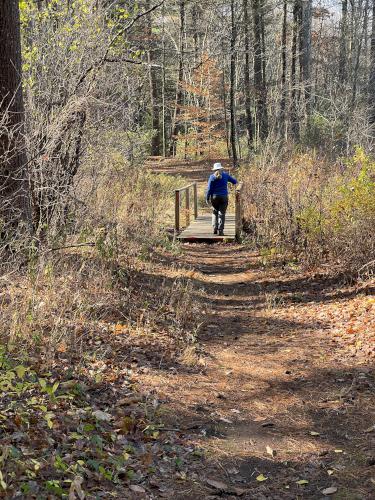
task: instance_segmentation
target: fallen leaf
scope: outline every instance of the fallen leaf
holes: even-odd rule
[[[246,493],[247,490],[241,488],[235,487],[234,487],[232,491],[238,496],[241,496]]]
[[[267,477],[266,477],[262,474],[261,474],[257,476],[256,479],[257,481],[262,482],[267,480],[269,478]]]
[[[146,493],[146,491],[143,487],[136,485],[131,485],[130,484],[129,489],[132,491],[136,493]]]
[[[80,500],[84,500],[85,496],[85,494],[83,490],[82,489],[83,478],[80,476],[76,476],[72,482],[70,486],[69,493],[69,500],[75,500],[77,495]]]
[[[367,433],[373,432],[375,429],[375,425],[372,425],[372,426],[365,430],[364,432]]]
[[[310,431],[310,435],[313,436],[320,436],[320,433],[315,431]]]
[[[321,492],[325,495],[331,495],[337,492],[338,488],[336,487],[329,487],[325,489]]]
[[[122,420],[120,429],[122,433],[123,434],[127,434],[134,431],[136,426],[136,420],[129,416],[125,416]]]
[[[328,475],[330,475],[334,474],[334,470],[327,470]]]
[[[74,387],[78,384],[78,381],[73,379],[74,380],[68,380],[60,383],[60,388],[65,390],[70,389]]]
[[[343,453],[343,450],[341,449],[335,449],[334,452],[337,453]]]
[[[92,413],[95,418],[100,421],[103,421],[108,422],[111,420],[112,416],[108,413],[104,412],[100,410],[97,410]]]
[[[303,485],[307,484],[310,482],[307,480],[304,479],[296,481],[296,484]]]
[[[230,424],[234,423],[230,420],[224,417],[220,417],[219,420],[229,424]]]
[[[206,483],[211,486],[219,490],[223,491],[227,491],[228,487],[228,485],[220,481],[215,480],[211,479],[206,479]]]
[[[267,453],[273,457],[276,455],[275,449],[274,451],[270,446],[266,446],[266,449]]]

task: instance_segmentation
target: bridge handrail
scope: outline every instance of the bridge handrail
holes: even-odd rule
[[[185,205],[186,225],[188,226],[190,222],[190,190],[193,189],[193,197],[194,217],[195,220],[198,216],[198,202],[197,181],[180,188],[175,189],[175,232],[179,232],[180,228],[180,207],[181,199],[183,192],[185,195]]]

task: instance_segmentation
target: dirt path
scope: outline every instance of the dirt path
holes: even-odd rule
[[[258,255],[245,246],[222,244],[211,245],[185,245],[177,264],[192,282],[202,321],[198,336],[199,348],[184,353],[182,365],[168,371],[154,370],[143,376],[143,381],[166,399],[166,413],[172,427],[192,433],[192,440],[204,450],[204,467],[190,477],[179,474],[176,498],[209,498],[213,495],[259,499],[325,498],[328,494],[337,499],[375,498],[375,437],[374,370],[371,346],[364,351],[357,337],[352,336],[355,332],[374,331],[374,298],[372,288],[357,289],[340,286],[338,280],[327,276],[314,276],[294,271],[288,266],[264,265]]]

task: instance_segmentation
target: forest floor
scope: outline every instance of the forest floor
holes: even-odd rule
[[[349,285],[342,276],[329,267],[307,272],[282,258],[265,259],[248,244],[182,244],[179,249],[157,250],[128,275],[133,292],[129,300],[138,315],[137,323],[128,323],[122,309],[126,288],[104,288],[109,276],[103,275],[92,254],[67,253],[54,270],[56,277],[30,291],[34,297],[33,319],[26,299],[26,322],[21,325],[32,342],[9,352],[0,346],[0,498],[101,498],[142,499],[163,498],[193,500],[214,498],[275,499],[371,499],[375,498],[375,344],[375,288],[373,280]],[[203,162],[154,161],[153,170],[204,183],[210,166]],[[4,276],[0,296],[3,317],[16,314],[14,304],[28,293],[23,276],[6,281]],[[186,315],[195,316],[190,344],[177,336]],[[48,352],[49,324],[53,315],[59,315],[55,333],[59,347],[52,354]],[[74,316],[69,300],[72,295],[84,304]],[[27,324],[37,321],[38,330],[27,334]],[[176,322],[174,339],[168,332],[168,324]],[[64,331],[73,331],[72,341],[64,341]]]
[[[322,498],[330,496],[337,499],[375,499],[375,361],[375,283],[369,282],[348,286],[342,276],[327,269],[314,272],[305,272],[284,261],[265,262],[256,252],[244,244],[184,244],[177,263],[180,272],[194,283],[195,300],[200,304],[201,322],[196,349],[185,353],[184,363],[166,370],[152,369],[141,377],[141,384],[162,395],[166,405],[166,416],[169,427],[191,434],[190,439],[198,449],[203,450],[204,462],[184,471],[175,485],[174,497],[184,499],[214,498],[217,494],[224,498],[275,499]],[[183,172],[180,165],[162,163],[158,170],[186,175],[188,179],[201,181],[206,175],[208,165],[200,163],[190,164]],[[159,273],[166,274],[168,255],[159,261]]]

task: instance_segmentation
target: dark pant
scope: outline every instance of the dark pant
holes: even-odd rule
[[[228,196],[217,195],[213,195],[211,202],[213,207],[212,224],[214,228],[220,231],[224,231],[225,218],[225,214],[227,209],[228,203]]]

